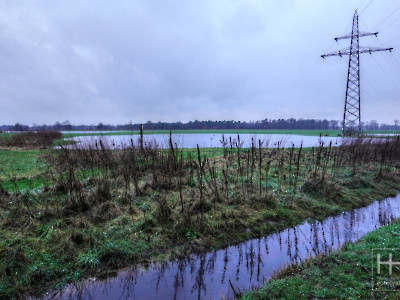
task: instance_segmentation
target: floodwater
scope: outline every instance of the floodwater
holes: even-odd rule
[[[306,258],[336,250],[348,242],[355,242],[367,233],[387,224],[400,216],[400,194],[396,197],[374,202],[368,206],[328,218],[323,221],[308,222],[259,239],[253,239],[224,249],[213,251],[200,255],[192,255],[186,259],[174,261],[163,264],[155,264],[146,269],[134,268],[122,271],[115,277],[104,281],[94,280],[84,281],[77,286],[73,285],[66,287],[63,291],[50,293],[47,297],[53,299],[128,299],[221,299],[221,295],[229,299],[234,299],[231,283],[236,292],[260,286],[275,273],[288,264],[300,262]]]
[[[323,137],[313,136],[291,135],[265,134],[239,134],[241,135],[233,134],[173,134],[172,139],[173,145],[182,148],[196,148],[198,144],[200,148],[231,147],[235,147],[238,145],[245,148],[250,148],[253,142],[257,148],[260,140],[262,143],[262,147],[284,147],[289,148],[293,145],[298,148],[302,145],[305,147],[310,147],[319,146],[322,141],[328,147],[331,141],[333,147],[342,144],[343,140],[348,140],[341,137]],[[78,142],[78,147],[84,147],[89,144],[93,144],[102,140],[107,142],[107,146],[111,148],[119,148],[131,145],[131,141],[137,145],[140,138],[136,135],[132,136],[128,135],[116,135],[114,136],[81,136],[68,139]],[[152,135],[143,135],[143,143],[148,146],[156,145],[161,148],[169,148],[169,134],[156,134]]]

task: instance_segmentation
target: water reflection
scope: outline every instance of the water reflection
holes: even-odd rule
[[[220,147],[235,148],[238,146],[246,148],[250,148],[254,141],[260,141],[263,147],[268,148],[289,148],[293,145],[296,147],[312,147],[321,145],[329,146],[332,141],[332,146],[341,145],[343,140],[349,140],[349,138],[335,137],[323,137],[313,136],[291,135],[265,134],[240,134],[240,137],[236,134],[175,134],[171,136],[174,145],[180,148],[196,148],[198,144],[200,148],[211,148]],[[81,143],[79,145],[83,147],[87,144],[93,145],[100,140],[104,139],[108,141],[108,147],[113,148],[125,147],[137,142],[139,138],[136,136],[120,135],[114,136],[81,136],[68,139]],[[155,134],[153,135],[144,135],[143,139],[145,146],[156,145],[161,148],[168,148],[170,144],[169,141],[170,136],[167,134]]]
[[[122,272],[116,277],[103,281],[87,281],[75,286],[69,286],[56,296],[53,292],[48,298],[75,299],[199,299],[220,299],[223,294],[225,298],[232,299],[234,295],[230,282],[236,291],[246,290],[255,286],[259,286],[275,272],[290,263],[299,263],[308,257],[329,252],[338,248],[347,242],[354,242],[370,231],[389,223],[400,215],[400,195],[395,198],[389,198],[380,202],[376,201],[367,207],[343,213],[335,217],[330,217],[321,222],[307,222],[294,228],[290,228],[263,238],[250,240],[243,243],[200,255],[192,255],[186,259],[162,264],[154,264],[146,270],[142,269],[129,269]]]

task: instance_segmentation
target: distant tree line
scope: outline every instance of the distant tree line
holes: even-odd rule
[[[291,119],[267,119],[255,121],[236,121],[232,120],[216,121],[200,121],[196,120],[185,123],[179,122],[155,122],[147,121],[144,125],[144,130],[178,130],[201,129],[292,129],[315,130],[341,130],[341,121],[336,120],[300,119],[289,118]],[[102,131],[119,130],[139,130],[140,124],[135,124],[131,123],[120,125],[113,125],[100,123],[96,125],[74,125],[67,121],[62,122],[57,122],[52,125],[40,125],[34,124],[30,126],[18,123],[13,125],[0,125],[0,131],[9,131],[50,130],[65,131],[80,130],[89,131],[98,130]],[[398,130],[400,124],[399,120],[395,120],[393,125],[385,124],[379,124],[376,120],[370,121],[362,124],[363,130]]]

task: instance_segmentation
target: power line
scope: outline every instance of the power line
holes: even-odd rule
[[[400,64],[395,56],[391,55],[393,56],[390,56],[393,60],[396,65],[399,69],[400,72]],[[400,77],[400,73],[396,72],[396,75],[397,73]]]
[[[388,91],[382,84],[380,81],[373,77],[372,76],[370,73],[365,72],[364,74],[363,72],[363,80],[367,81],[367,85],[368,84],[372,87],[374,91],[376,91],[380,94],[381,94],[387,99],[391,99],[393,98],[391,94]],[[371,95],[369,95],[373,98],[377,98],[375,96]],[[363,92],[366,91],[364,88]]]
[[[394,55],[390,55],[389,57],[393,59],[393,62],[391,62],[389,60],[388,56],[384,56],[386,60],[389,61],[389,65],[393,65],[391,64],[393,63],[398,67],[400,72],[400,65],[397,60],[397,59]],[[383,46],[381,41],[379,37],[378,37],[372,41],[378,46]],[[367,26],[363,20],[362,21],[362,22],[366,29],[369,30],[368,26]],[[400,38],[400,36],[397,37],[387,42],[388,43],[389,43],[394,40]],[[395,73],[398,76],[400,76],[400,73],[397,72],[397,69]]]
[[[370,100],[367,96],[365,100],[366,104],[368,104],[371,99],[373,104],[374,103],[379,102],[377,103],[381,106],[379,110],[374,110],[374,115],[381,113],[383,110],[382,108],[388,107],[388,102],[390,102],[391,106],[392,107],[396,107],[399,105],[393,99],[392,94],[388,93],[387,89],[380,83],[381,82],[374,79],[369,73],[365,73],[363,77],[363,81],[367,83],[362,85],[367,87],[363,89],[363,93],[365,93],[369,96]],[[379,96],[371,95],[368,90],[368,86],[369,87],[376,92],[375,94],[381,95],[381,97]],[[381,98],[385,99],[382,102]]]
[[[363,73],[363,81],[365,81],[365,84],[361,85],[367,87],[362,90],[363,95],[366,95],[364,103],[368,104],[372,104],[377,102],[382,107],[387,107],[389,101],[394,107],[399,104],[394,101],[392,96],[387,92],[386,88],[373,78],[371,77],[369,73]],[[327,62],[331,68],[335,70],[339,74],[346,78],[346,73],[335,65],[329,60],[324,60],[324,62]],[[379,97],[375,97],[369,90],[368,87],[382,95],[385,100],[386,101],[382,101]],[[374,111],[374,114],[378,114],[382,115],[381,111]],[[370,101],[373,99],[373,102]]]
[[[400,35],[396,37],[386,42],[389,43],[400,38]]]
[[[343,71],[341,70],[329,60],[324,60],[325,63],[325,61],[329,63],[332,68],[333,68],[339,73],[344,76],[345,79],[347,74]]]
[[[392,78],[382,66],[377,62],[375,57],[373,57],[373,59],[376,63],[378,66],[382,71],[388,78],[388,79],[393,85],[399,93],[400,95],[400,89],[393,80]]]
[[[361,6],[364,6],[362,5],[368,1],[369,0],[363,0],[361,4],[357,7],[357,11]]]
[[[393,55],[388,55],[390,56],[385,56],[385,58],[391,68],[395,67],[399,68],[399,70],[395,69],[394,70],[394,74],[400,78],[400,64],[398,63],[397,58]],[[378,38],[376,39],[374,39],[374,43],[378,46],[382,46],[382,43],[380,39]],[[392,81],[392,78],[388,75],[387,75],[391,81]],[[390,62],[390,57],[393,60],[391,61]],[[397,89],[397,85],[395,83],[396,87]],[[379,67],[381,67],[380,64]]]
[[[398,18],[394,21],[388,25],[384,26],[386,27],[381,28],[381,30],[385,29],[391,26],[395,23],[397,23],[400,19],[400,17]]]
[[[357,10],[361,10],[360,9],[368,0],[364,0],[357,8]],[[366,7],[368,7],[370,3],[368,4],[367,5],[364,9],[365,11]],[[372,2],[374,0],[370,0],[368,1]]]
[[[376,78],[372,77],[370,73],[363,73],[363,80],[365,80],[367,84],[362,86],[369,86],[379,94],[383,95],[384,101],[381,100],[381,98],[371,95],[368,90],[364,88],[363,92],[367,94],[374,102],[378,102],[383,107],[387,107],[389,102],[392,107],[397,107],[399,103],[395,101],[396,96],[392,93],[385,87],[382,85],[380,80],[376,80]],[[389,66],[393,68],[395,64],[396,66],[400,67],[396,58],[393,54],[384,57],[387,61]],[[383,46],[381,41],[378,36],[375,40],[374,38],[373,41],[377,46]],[[384,72],[386,76],[390,79],[390,83],[395,84],[390,78],[390,76],[387,72]],[[400,72],[397,72],[397,70],[394,70],[393,74],[395,74],[400,78]],[[363,20],[361,20],[366,29],[369,30],[368,26],[367,26]],[[375,63],[377,63],[382,70],[382,68],[379,64],[375,58],[373,58]],[[381,111],[374,111],[375,114]],[[394,61],[390,61],[389,59],[390,58]],[[400,39],[400,36],[396,37]]]
[[[380,22],[376,25],[375,24],[375,28],[378,28],[378,26],[385,22],[387,20],[395,13],[400,10],[400,6],[393,11],[386,17]]]
[[[366,6],[359,14],[360,15],[369,7],[374,0],[370,0],[370,1]]]
[[[400,65],[397,60],[397,58],[393,55],[389,55],[391,56],[385,56],[386,61],[388,62],[388,66],[391,68],[392,68],[394,74],[400,79]],[[396,90],[400,91],[398,85],[393,81],[392,76],[390,76],[382,66],[377,62],[375,58],[373,58],[376,63],[386,76],[390,82],[391,83],[392,83]],[[380,39],[378,38],[373,41],[377,46],[382,46],[382,43]],[[365,23],[365,22],[362,21],[366,29],[368,29]],[[391,96],[390,96],[390,98],[395,98]],[[392,61],[390,61],[390,59],[391,57]],[[395,68],[399,68],[399,70],[398,70]]]

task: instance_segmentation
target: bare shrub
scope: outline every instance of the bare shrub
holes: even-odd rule
[[[9,138],[2,142],[4,146],[13,147],[36,148],[46,148],[53,145],[54,141],[62,138],[62,134],[57,131],[39,131],[37,132],[30,132],[18,133],[14,134]]]

